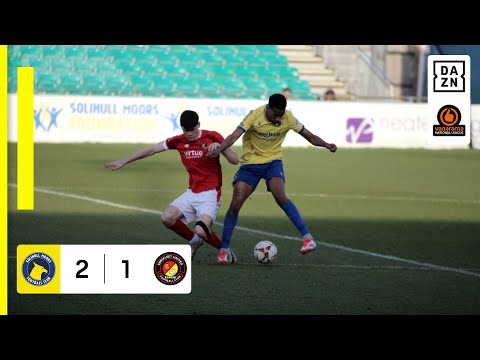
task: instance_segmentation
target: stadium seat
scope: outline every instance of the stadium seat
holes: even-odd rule
[[[80,59],[76,59],[78,60],[73,61],[72,71],[81,73],[85,73],[90,74],[96,71],[95,63],[94,63]]]
[[[199,85],[197,81],[193,79],[182,79],[184,80],[177,81],[175,87],[175,92],[176,90],[178,96],[181,97],[187,97],[191,95],[191,94],[198,93],[199,87]]]
[[[35,75],[41,74],[48,75],[41,80],[42,92],[60,93],[66,84],[75,92],[95,95],[152,96],[181,96],[223,98],[262,98],[274,89],[278,92],[284,84],[290,86],[307,99],[311,97],[310,88],[300,80],[297,69],[289,67],[286,56],[279,54],[277,45],[10,45],[9,50],[8,92],[16,91],[16,72],[11,69],[20,66],[35,66]],[[56,73],[60,81],[50,79],[51,73]],[[74,80],[69,74],[79,75],[80,79]]]
[[[87,54],[86,49],[81,46],[66,46],[64,50],[64,58],[71,61],[77,61],[86,60],[87,58]]]
[[[254,57],[258,53],[256,45],[238,45],[236,46],[237,50],[237,53],[242,56],[250,57]]]
[[[57,88],[60,84],[61,80],[61,78],[57,73],[53,72],[45,72],[43,73],[35,73],[35,84],[36,88],[46,90],[52,89],[52,90]]]
[[[234,45],[216,45],[214,46],[215,50],[215,54],[223,56],[224,55],[233,55],[239,52],[236,46]]]
[[[105,77],[103,74],[97,73],[93,73],[89,74],[82,75],[82,79],[81,83],[83,88],[87,90],[91,90],[97,88],[101,86],[105,83]]]
[[[74,70],[74,66],[73,62],[69,60],[59,59],[53,59],[51,63],[51,71],[62,73],[66,73],[73,72]]]

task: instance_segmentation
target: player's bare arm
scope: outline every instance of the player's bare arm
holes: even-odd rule
[[[212,158],[217,157],[226,149],[230,147],[244,134],[244,130],[242,128],[238,127],[231,133],[231,134],[226,137],[220,146],[216,149],[212,151],[209,151],[206,155],[207,158]]]
[[[228,148],[222,152],[222,155],[226,158],[228,162],[234,165],[236,165],[239,163],[239,159],[236,153],[232,150]],[[208,146],[208,152],[213,151],[220,147],[221,143],[215,142]]]
[[[119,169],[131,162],[148,157],[160,152],[165,151],[164,146],[164,141],[161,142],[147,147],[146,147],[138,151],[126,159],[121,160],[117,160],[109,162],[104,165],[105,168],[110,168],[114,171]]]
[[[313,145],[327,148],[330,152],[334,152],[338,149],[337,148],[336,144],[332,143],[328,143],[318,136],[310,132],[308,129],[304,128],[299,134],[303,137]]]
[[[237,165],[240,161],[237,155],[232,149],[228,148],[222,152],[222,155],[226,158],[228,162],[234,165]]]

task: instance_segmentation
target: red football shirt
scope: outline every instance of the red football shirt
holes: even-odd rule
[[[199,137],[197,140],[191,142],[182,134],[166,139],[166,146],[170,149],[176,149],[180,154],[181,160],[189,175],[189,186],[194,193],[198,193],[216,188],[219,190],[222,184],[222,172],[219,157],[208,159],[204,156],[208,153],[207,147],[214,142],[222,143],[224,139],[218,132],[205,130],[200,130]]]

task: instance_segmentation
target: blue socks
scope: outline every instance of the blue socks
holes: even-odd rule
[[[307,234],[309,234],[309,230],[305,224],[303,219],[298,210],[291,200],[289,198],[287,202],[287,203],[282,206],[281,207],[289,218],[299,231],[303,237]]]
[[[306,234],[309,235],[309,230],[305,224],[303,219],[298,210],[290,199],[281,207],[289,218],[299,231],[304,238]],[[222,241],[221,248],[228,249],[230,244],[233,232],[236,226],[239,214],[235,213],[227,212],[224,221],[224,227],[222,235]]]
[[[232,237],[233,231],[237,223],[238,217],[238,213],[235,213],[227,212],[224,221],[224,227],[222,235],[222,241],[221,248],[223,248],[228,249]]]

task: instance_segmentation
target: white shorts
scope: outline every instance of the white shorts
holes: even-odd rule
[[[216,189],[206,191],[199,193],[193,193],[190,188],[187,191],[173,201],[170,205],[174,206],[182,212],[188,224],[197,218],[201,215],[208,215],[215,221],[221,203],[220,198],[217,202],[218,193]]]

